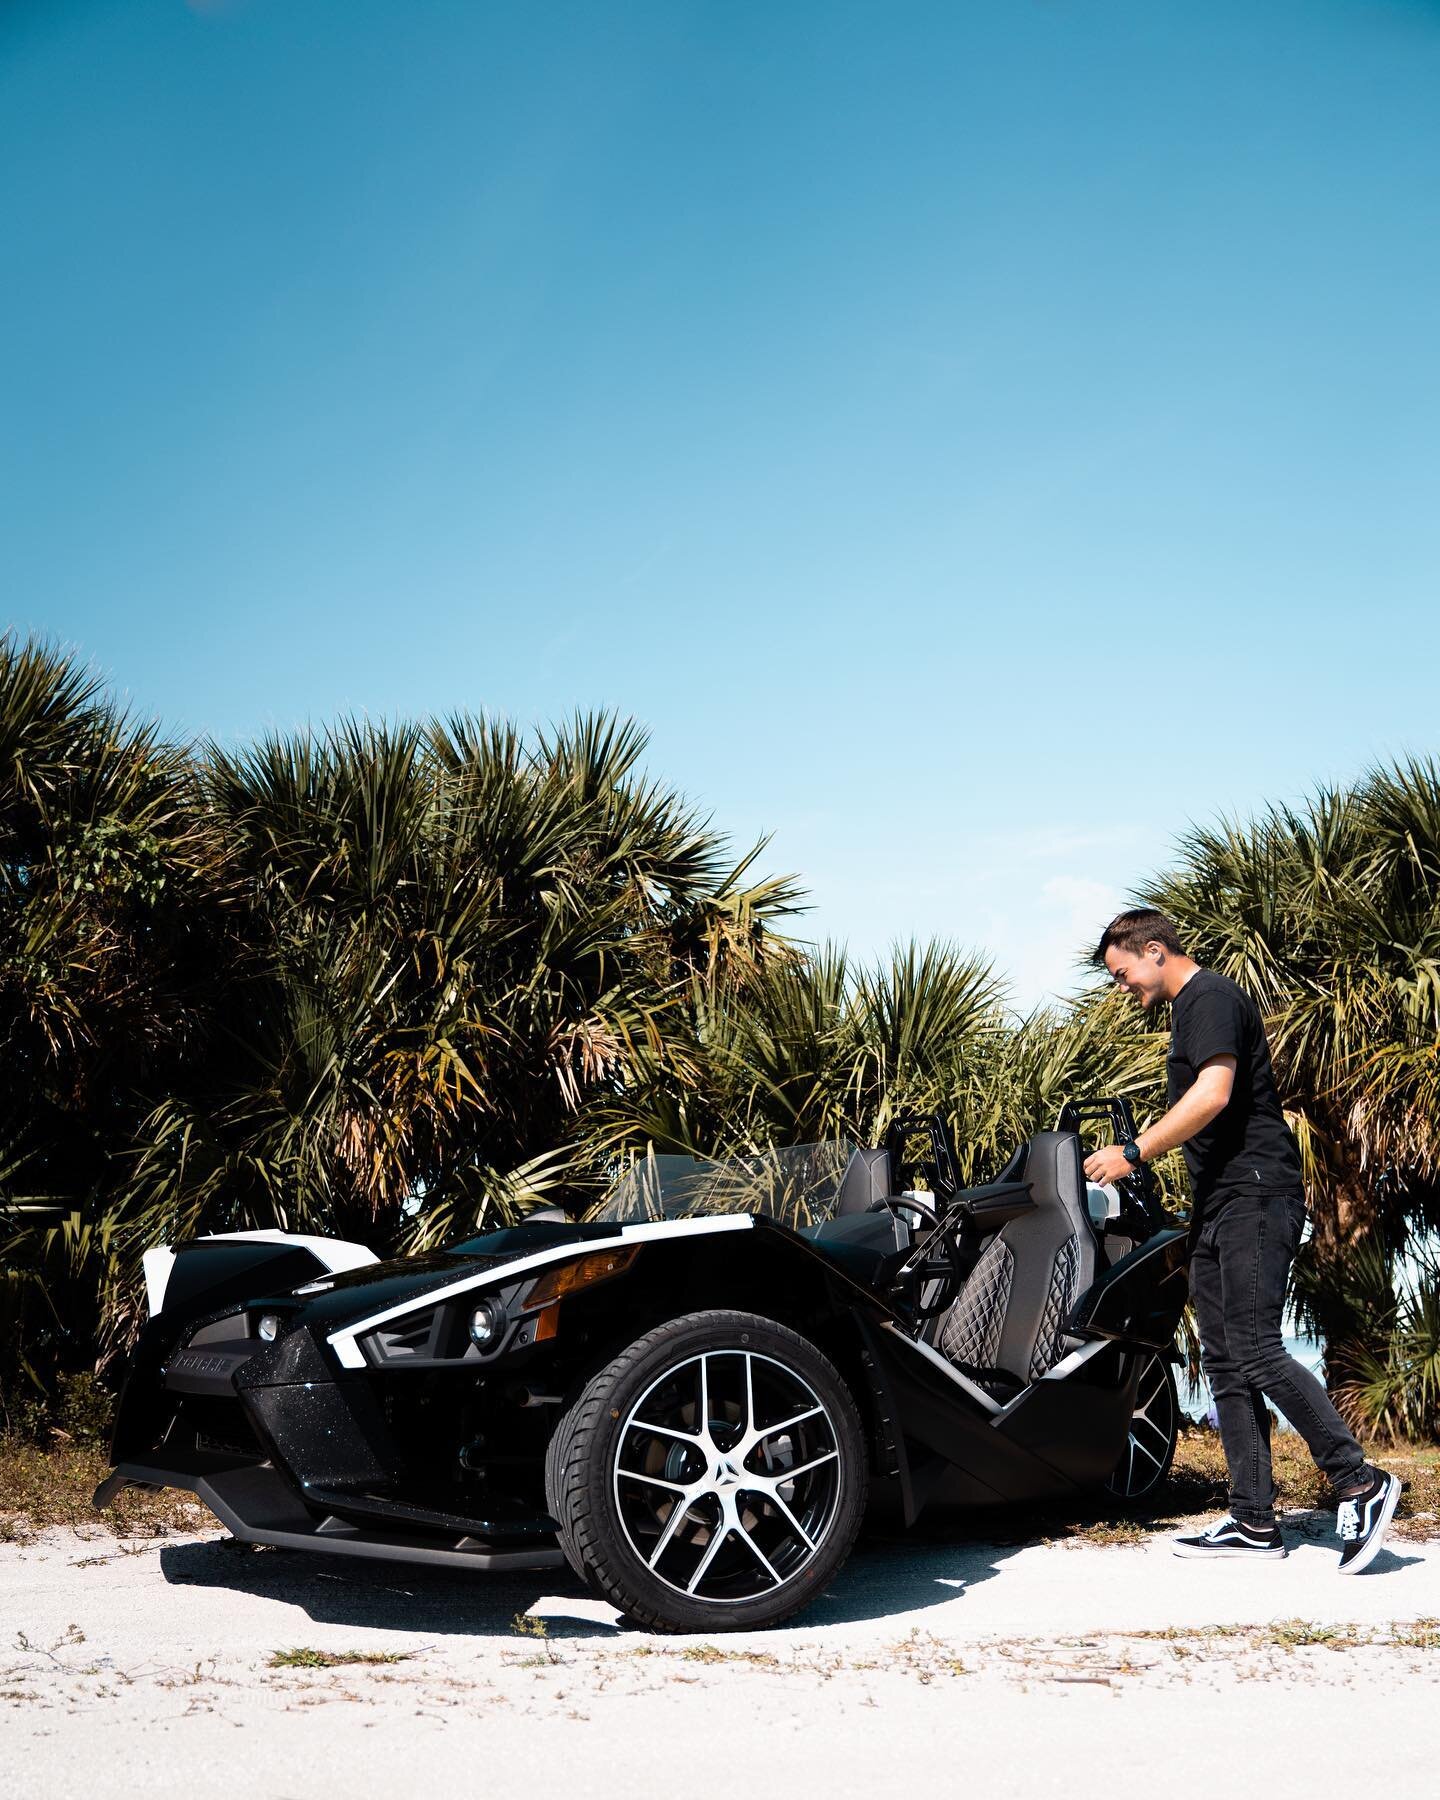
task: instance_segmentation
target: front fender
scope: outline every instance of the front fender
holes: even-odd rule
[[[368,1247],[342,1240],[273,1230],[258,1230],[208,1235],[179,1244],[156,1246],[142,1256],[150,1316],[155,1317],[168,1308],[189,1307],[216,1285],[228,1289],[214,1303],[218,1308],[234,1296],[228,1290],[236,1279],[254,1289],[256,1274],[265,1269],[267,1278],[260,1285],[280,1292],[320,1275],[336,1273],[376,1263],[379,1259]],[[284,1280],[291,1269],[300,1270],[293,1282]]]

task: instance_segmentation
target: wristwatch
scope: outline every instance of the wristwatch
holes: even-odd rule
[[[1125,1140],[1121,1146],[1123,1155],[1133,1168],[1138,1168],[1142,1160],[1142,1155],[1137,1143],[1133,1140]]]

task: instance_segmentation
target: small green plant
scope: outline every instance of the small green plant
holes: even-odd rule
[[[1259,1637],[1261,1642],[1284,1650],[1319,1647],[1341,1650],[1348,1649],[1365,1640],[1358,1637],[1353,1627],[1339,1625],[1333,1626],[1319,1624],[1299,1619],[1274,1621],[1260,1630]]]
[[[548,1626],[545,1619],[528,1614],[515,1614],[512,1620],[511,1631],[515,1636],[540,1641],[543,1653],[522,1659],[519,1667],[540,1667],[548,1664],[555,1665],[564,1661],[550,1640]]]
[[[685,1647],[679,1653],[682,1660],[707,1664],[718,1664],[727,1663],[769,1668],[780,1666],[778,1658],[769,1652],[746,1650],[726,1650],[712,1644]]]
[[[292,1647],[273,1652],[266,1666],[273,1668],[329,1669],[338,1667],[358,1665],[386,1665],[399,1663],[410,1659],[414,1652],[351,1650],[334,1652],[311,1647]]]

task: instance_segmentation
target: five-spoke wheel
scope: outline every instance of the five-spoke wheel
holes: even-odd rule
[[[839,1490],[839,1453],[834,1422],[812,1387],[788,1364],[747,1350],[705,1352],[668,1369],[634,1405],[622,1428],[614,1480],[617,1510],[631,1546],[650,1570],[685,1594],[725,1602],[756,1598],[796,1578],[816,1555],[832,1522]]]
[[[805,1606],[848,1554],[863,1511],[866,1483],[863,1444],[853,1399],[835,1369],[813,1344],[775,1322],[744,1313],[693,1314],[648,1333],[593,1378],[557,1428],[547,1461],[547,1494],[569,1558],[581,1573],[632,1617],[666,1630],[697,1630],[770,1624]]]

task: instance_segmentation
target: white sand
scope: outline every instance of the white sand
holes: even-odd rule
[[[1288,1560],[1258,1568],[1175,1560],[1163,1538],[1141,1548],[885,1546],[865,1548],[800,1624],[769,1633],[679,1641],[617,1629],[613,1614],[558,1576],[480,1578],[244,1548],[213,1534],[120,1544],[100,1531],[0,1547],[0,1795],[292,1796],[522,1793],[636,1799],[773,1792],[807,1798],[885,1793],[1104,1796],[1201,1779],[1283,1800],[1383,1767],[1392,1793],[1433,1791],[1440,1651],[1391,1642],[1295,1645],[1293,1626],[1234,1635],[1203,1628],[1302,1620],[1352,1639],[1391,1638],[1408,1621],[1440,1619],[1440,1545],[1393,1544],[1363,1576],[1339,1578],[1332,1546],[1301,1540]],[[401,1662],[314,1670],[269,1668],[273,1653],[290,1647],[404,1654]],[[1186,1634],[1176,1641],[1123,1635],[1170,1628]]]

